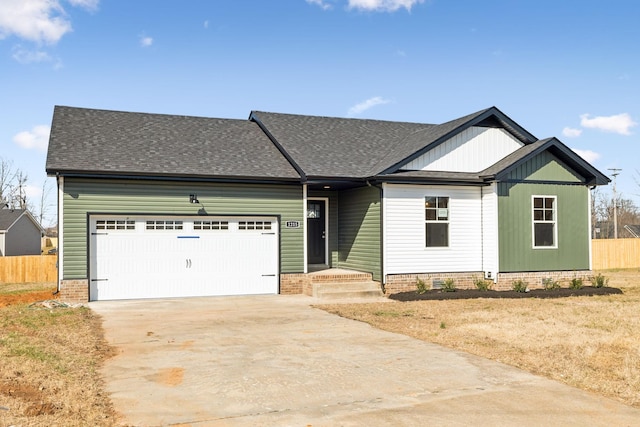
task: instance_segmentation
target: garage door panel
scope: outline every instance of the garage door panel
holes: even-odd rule
[[[245,219],[227,219],[223,221],[209,221],[209,229],[194,229],[194,219],[180,218],[182,230],[150,229],[146,218],[136,218],[136,227],[132,230],[96,230],[96,220],[92,220],[91,253],[91,299],[95,300],[255,294],[278,293],[278,245],[277,222],[275,218],[261,219],[248,225]],[[246,229],[250,227],[256,227],[256,223],[267,230]],[[203,228],[201,220],[197,227]]]

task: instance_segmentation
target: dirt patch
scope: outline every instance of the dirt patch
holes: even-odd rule
[[[48,300],[57,298],[53,294],[53,290],[49,290],[45,291],[39,291],[23,293],[9,294],[0,294],[0,308],[3,307],[20,304],[26,304],[38,301]]]
[[[151,376],[152,380],[158,383],[169,386],[177,386],[183,382],[184,374],[184,369],[177,367],[162,369],[156,374]]]
[[[54,283],[0,283],[0,308],[5,307],[23,304],[27,304],[39,301],[51,300],[58,298],[55,294],[56,286]]]
[[[390,295],[389,299],[400,301],[443,300],[470,299],[484,298],[497,299],[503,299],[539,298],[543,299],[581,296],[610,295],[623,293],[621,289],[609,287],[602,287],[598,288],[590,286],[586,286],[580,289],[575,289],[563,288],[551,290],[538,289],[525,292],[488,290],[484,291],[475,289],[471,290],[457,290],[452,292],[448,292],[440,290],[430,290],[424,293],[420,294],[414,291],[403,292]]]

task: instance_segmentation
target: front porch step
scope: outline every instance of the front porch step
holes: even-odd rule
[[[366,281],[350,281],[339,283],[312,283],[312,296],[322,299],[330,300],[339,299],[366,298],[379,298],[384,296],[379,283],[371,280]]]

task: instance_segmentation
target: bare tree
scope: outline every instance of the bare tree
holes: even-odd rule
[[[49,209],[49,204],[48,202],[51,191],[50,182],[46,178],[42,186],[41,190],[39,212],[37,218],[40,224],[44,226],[44,220],[48,213]]]
[[[13,208],[26,209],[32,210],[30,204],[28,204],[26,193],[26,189],[28,180],[28,176],[24,173],[18,169],[15,176],[15,180],[12,203],[11,204]]]
[[[593,238],[599,238],[606,239],[614,237],[614,203],[617,203],[617,213],[616,213],[618,225],[618,237],[623,238],[632,237],[628,231],[623,226],[630,225],[640,224],[640,210],[632,200],[619,197],[614,201],[610,195],[593,190],[592,197],[592,214]]]
[[[4,208],[5,206],[9,206],[10,202],[14,198],[13,189],[13,184],[16,176],[16,172],[11,161],[0,158],[0,208]]]

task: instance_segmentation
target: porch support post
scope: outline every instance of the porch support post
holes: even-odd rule
[[[307,244],[307,198],[308,200],[307,193],[308,193],[307,184],[303,184],[303,245],[304,269],[303,273],[308,273],[308,259],[307,255],[308,251]]]

